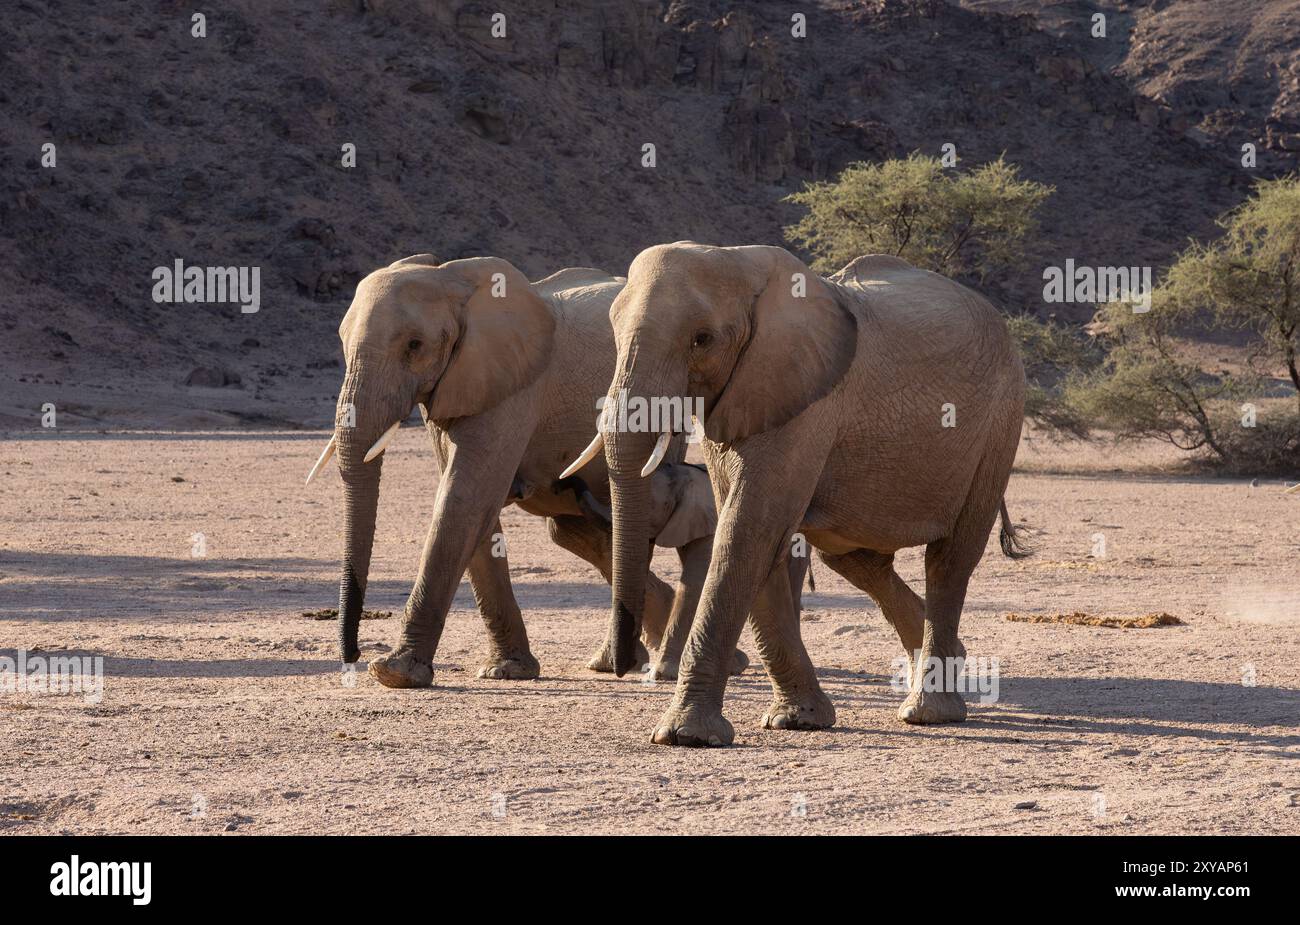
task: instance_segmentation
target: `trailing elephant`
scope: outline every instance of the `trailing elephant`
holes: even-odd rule
[[[965,657],[957,631],[967,585],[1000,510],[1004,553],[1022,554],[1002,501],[1020,436],[1025,386],[1021,364],[1002,317],[987,301],[962,285],[889,256],[864,256],[825,280],[781,247],[717,247],[682,242],[649,248],[636,257],[610,311],[618,355],[609,396],[682,396],[703,408],[704,456],[720,505],[707,579],[684,652],[673,700],[651,736],[657,744],[726,745],[735,732],[722,713],[727,661],[748,615],[775,694],[762,724],[776,728],[825,728],[835,719],[800,637],[797,609],[791,610],[790,550],[796,532],[817,549],[824,563],[876,600],[914,664]],[[615,672],[629,669],[644,612],[650,461],[671,435],[609,430],[600,435],[610,479],[615,540],[611,638]],[[961,721],[966,712],[960,693],[913,671],[899,717],[910,724]],[[925,545],[925,600],[900,579],[891,566],[897,549]]]
[[[384,449],[416,405],[425,419],[440,469],[433,515],[416,582],[406,605],[399,642],[391,653],[370,662],[369,673],[387,687],[420,687],[432,684],[432,661],[455,593],[466,570],[489,634],[489,650],[478,671],[480,678],[532,679],[540,673],[510,581],[508,560],[494,539],[501,535],[500,510],[510,503],[545,519],[553,542],[589,562],[611,581],[610,536],[585,517],[572,490],[554,485],[559,472],[587,441],[598,403],[613,372],[614,349],[607,311],[625,281],[598,270],[571,267],[533,284],[504,259],[487,257],[440,262],[429,254],[402,259],[363,278],[339,330],[347,366],[337,405],[335,431],[307,481],[337,452],[344,493],[345,519],[339,611],[340,650],[345,663],[359,660],[358,631],[372,552]],[[670,518],[683,525],[683,581],[678,594],[650,571],[642,576],[645,643],[658,647],[672,619],[691,620],[709,555],[710,538],[699,532],[702,522],[711,536],[714,513],[710,497],[702,512],[688,509],[702,501],[694,496],[675,502]],[[601,504],[608,501],[604,464],[587,470],[587,489]],[[605,672],[611,668],[608,640],[587,666]],[[684,448],[679,440],[668,453],[669,462],[679,461]],[[637,642],[632,658],[645,662],[647,655]]]

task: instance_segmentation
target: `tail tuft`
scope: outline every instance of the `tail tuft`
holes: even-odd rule
[[[1022,529],[1013,523],[1008,512],[1004,498],[1001,503],[1001,524],[999,532],[999,543],[1002,551],[1005,556],[1014,560],[1024,559],[1032,555],[1033,550],[1023,538]]]

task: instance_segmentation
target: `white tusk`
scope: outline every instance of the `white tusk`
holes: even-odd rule
[[[401,419],[392,425],[376,442],[365,455],[362,461],[368,463],[383,452],[388,444],[401,426]]]
[[[1284,491],[1285,494],[1295,493],[1300,490],[1300,483],[1297,483],[1297,485],[1292,486]]]
[[[665,431],[661,433],[649,458],[640,473],[642,477],[648,477],[658,467],[664,456],[672,436],[670,432]]]
[[[332,434],[330,440],[306,478],[305,484],[310,484],[318,473],[335,453],[336,447],[336,436]]]
[[[578,458],[573,462],[560,474],[559,478],[564,479],[572,475],[593,459],[602,450],[604,443],[604,434],[599,432]]]

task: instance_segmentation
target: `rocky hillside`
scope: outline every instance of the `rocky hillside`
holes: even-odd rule
[[[459,0],[227,0],[206,10],[206,37],[193,36],[192,5],[170,0],[128,0],[112,4],[16,0],[0,33],[0,284],[0,425],[36,427],[43,402],[57,405],[61,426],[137,427],[328,423],[341,371],[336,329],[359,277],[409,253],[506,256],[535,278],[565,265],[595,265],[618,273],[647,244],[687,238],[714,243],[779,243],[794,213],[781,197],[850,163],[954,145],[967,165],[1005,154],[1025,175],[1057,188],[1044,210],[1041,240],[1024,268],[993,282],[990,293],[1010,311],[1050,311],[1039,299],[1044,263],[1164,264],[1189,236],[1209,234],[1215,214],[1244,198],[1252,178],[1294,169],[1298,145],[1294,2],[1074,3],[921,0],[806,4],[806,37],[792,37],[789,3],[636,0],[565,0],[551,3]],[[178,259],[189,265],[261,266],[261,310],[245,315],[234,305],[156,304],[151,272]],[[1094,6],[1113,17],[1106,40],[1088,35]],[[1238,163],[1244,139],[1261,147],[1257,170]],[[1206,10],[1250,7],[1248,25]],[[355,167],[341,165],[343,145],[355,144]],[[46,143],[55,144],[56,167],[41,166]],[[644,144],[655,144],[656,165],[642,167]],[[496,12],[505,13],[506,37],[492,35]]]

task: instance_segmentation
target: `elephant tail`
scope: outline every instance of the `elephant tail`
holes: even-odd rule
[[[813,571],[813,565],[812,558],[810,555],[809,560],[808,573],[807,575],[809,590],[814,593],[816,592],[816,588],[815,579]]]
[[[1023,538],[1023,527],[1018,526],[1011,520],[1004,497],[1000,504],[1001,522],[999,534],[999,544],[1004,555],[1012,559],[1022,559],[1032,555],[1033,550]]]

